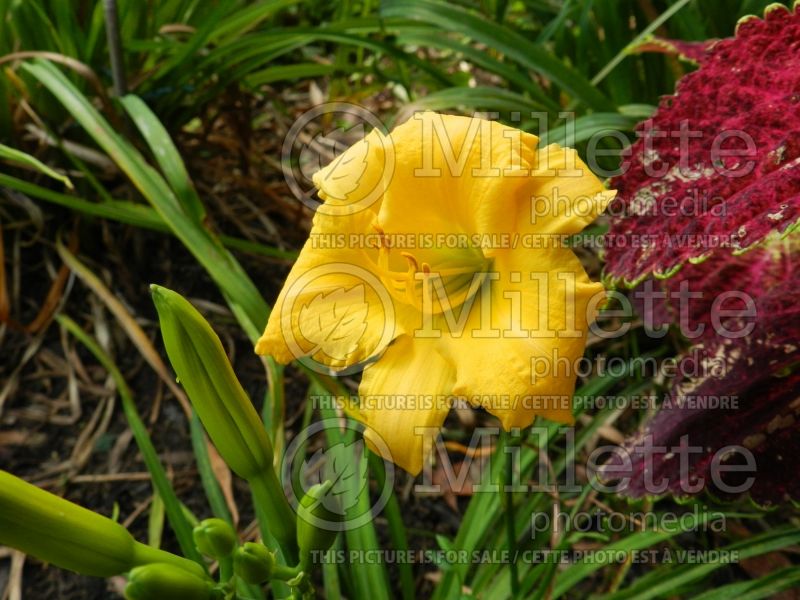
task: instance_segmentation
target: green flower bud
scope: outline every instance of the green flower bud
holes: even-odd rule
[[[213,442],[226,463],[239,475],[248,480],[273,467],[273,448],[263,424],[233,371],[218,336],[195,308],[182,296],[163,287],[151,285],[152,295],[159,317],[163,341],[172,366]]]
[[[248,542],[235,550],[234,557],[234,571],[241,579],[250,584],[262,584],[270,579],[275,565],[275,555],[262,544],[250,542]]]
[[[338,531],[338,524],[342,519],[341,513],[338,509],[338,502],[331,493],[332,482],[326,480],[324,483],[313,485],[305,494],[298,505],[297,541],[301,554],[301,561],[307,561],[312,552],[325,552],[334,544]]]
[[[290,561],[296,555],[295,540],[295,518],[273,467],[273,448],[264,426],[234,373],[218,337],[196,309],[180,295],[163,287],[152,285],[151,290],[159,318],[162,335],[169,358],[201,421],[220,454],[233,471],[249,482],[256,503],[265,514],[270,531],[280,544],[285,557]]]
[[[217,559],[225,558],[231,555],[236,547],[238,541],[236,534],[230,525],[224,520],[217,518],[210,518],[200,522],[193,530],[193,539],[198,550],[204,555]]]
[[[9,546],[65,569],[91,576],[108,577],[126,572],[136,566],[158,561],[200,576],[204,576],[204,570],[200,565],[184,558],[138,543],[122,525],[28,483],[4,471],[0,471],[0,544]]]
[[[173,600],[178,599],[209,600],[220,598],[221,594],[214,588],[214,584],[210,579],[198,577],[187,572],[162,563],[154,563],[133,569],[130,573],[128,583],[125,589],[125,599],[130,600]]]

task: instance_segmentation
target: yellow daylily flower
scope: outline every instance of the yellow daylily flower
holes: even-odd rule
[[[574,366],[583,355],[587,330],[604,295],[602,284],[590,281],[577,257],[564,242],[596,218],[613,197],[572,150],[553,145],[538,149],[538,137],[492,121],[426,112],[415,115],[386,136],[375,130],[314,176],[323,204],[315,215],[312,231],[280,294],[256,351],[284,363],[306,356],[334,371],[364,367],[357,417],[366,425],[365,438],[373,449],[388,448],[393,461],[414,475],[420,471],[430,447],[430,436],[441,427],[455,397],[461,397],[497,416],[505,430],[530,425],[537,414],[561,423],[572,423],[571,401],[576,377]]]

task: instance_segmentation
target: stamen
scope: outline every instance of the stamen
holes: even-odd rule
[[[419,270],[419,266],[417,261],[415,257],[411,253],[407,252],[402,252],[399,254],[408,261],[410,269],[410,273],[414,273]]]
[[[376,246],[370,245],[373,250],[377,250],[377,256],[363,248],[362,252],[371,269],[383,282],[388,293],[397,301],[423,310],[424,299],[430,295],[431,278],[435,276],[442,281],[447,280],[456,284],[457,289],[449,289],[448,293],[454,296],[452,306],[460,305],[466,300],[468,291],[472,289],[472,279],[466,279],[461,283],[452,280],[452,278],[478,274],[487,267],[486,261],[482,266],[470,260],[461,266],[439,269],[434,273],[429,262],[420,262],[412,253],[403,251],[398,252],[407,262],[406,272],[395,270],[390,266],[390,253],[392,249],[383,228],[375,222],[371,226],[378,235]],[[416,276],[421,272],[423,277]],[[483,273],[482,281],[487,274]]]
[[[377,248],[380,249],[387,248],[388,250],[388,245],[386,241],[386,237],[384,229],[376,223],[372,223],[372,226],[379,236],[378,244]]]

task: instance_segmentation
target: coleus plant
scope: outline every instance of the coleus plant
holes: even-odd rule
[[[713,43],[704,53],[693,53],[701,68],[680,80],[675,95],[664,97],[655,115],[640,125],[638,142],[631,147],[624,174],[611,183],[620,192],[610,210],[615,217],[608,235],[607,274],[614,283],[634,284],[651,275],[668,278],[687,262],[699,262],[718,250],[741,252],[758,244],[773,232],[789,234],[800,218],[800,14],[777,5],[762,19],[752,17],[741,20],[734,38]]]
[[[615,475],[627,478],[623,492],[634,497],[653,494],[653,483],[667,482],[657,493],[691,494],[706,489],[718,494],[746,488],[754,500],[762,504],[800,498],[800,484],[790,463],[800,450],[800,274],[795,266],[800,253],[796,230],[800,217],[800,11],[773,4],[762,18],[748,17],[740,21],[734,38],[680,47],[671,42],[648,42],[648,49],[661,48],[698,63],[699,69],[680,80],[675,94],[664,98],[653,118],[641,124],[622,173],[611,182],[620,193],[611,208],[611,224],[606,241],[606,274],[611,284],[632,287],[655,284],[660,295],[644,317],[656,323],[677,323],[692,343],[679,364],[678,372],[692,375],[675,380],[660,411],[611,463]],[[724,490],[712,475],[712,469],[741,464],[748,451],[756,472],[747,474],[728,471]],[[679,461],[674,452],[653,452],[653,448],[678,448],[684,446],[695,448]],[[630,460],[621,469],[622,455]]]

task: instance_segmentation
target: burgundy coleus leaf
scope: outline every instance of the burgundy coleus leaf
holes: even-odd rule
[[[689,376],[675,383],[660,410],[640,434],[629,440],[605,469],[606,478],[629,478],[620,491],[634,497],[667,493],[686,495],[706,490],[722,496],[747,492],[760,504],[779,502],[788,498],[800,499],[800,481],[794,461],[800,451],[800,272],[792,266],[798,252],[787,242],[776,242],[733,261],[723,256],[684,269],[677,277],[661,283],[666,287],[703,294],[689,299],[685,323],[691,330],[706,325],[692,349],[681,360],[678,371]],[[734,305],[713,308],[715,301],[734,291]],[[746,465],[749,459],[755,463],[755,472],[730,471],[728,467]],[[666,304],[675,306],[677,298],[669,295]],[[736,306],[737,300],[749,299]]]
[[[703,63],[709,52],[719,40],[715,39],[711,39],[702,41],[690,41],[651,37],[634,47],[632,51],[638,53],[650,52],[674,55],[681,59],[698,65]]]
[[[769,10],[763,19],[750,18],[740,23],[735,37],[717,42],[708,51],[698,70],[681,78],[675,94],[664,98],[654,116],[640,125],[636,142],[631,146],[623,163],[623,173],[611,183],[620,192],[610,208],[611,224],[605,245],[606,273],[611,282],[638,283],[650,275],[667,278],[688,261],[699,261],[720,251],[743,251],[764,240],[772,232],[786,233],[795,227],[800,219],[800,12],[778,7]]]
[[[778,285],[793,273],[792,261],[798,259],[797,244],[789,240],[774,242],[741,255],[719,254],[701,263],[686,265],[677,275],[665,280],[648,278],[631,293],[634,305],[648,329],[658,330],[665,325],[675,325],[684,338],[693,343],[725,334],[724,321],[736,313],[740,321],[735,331],[754,326],[760,315],[755,304],[755,298]],[[799,290],[792,294],[800,303]],[[797,333],[800,338],[800,324]]]

